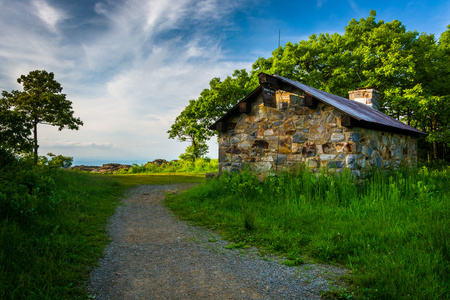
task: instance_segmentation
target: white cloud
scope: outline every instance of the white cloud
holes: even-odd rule
[[[238,6],[235,2],[226,3],[213,0],[196,1],[192,0],[138,0],[97,2],[91,13],[91,20],[79,25],[69,9],[57,9],[44,0],[30,0],[31,6],[7,0],[7,8],[0,12],[0,27],[6,28],[0,39],[0,62],[4,68],[0,72],[0,89],[21,89],[14,81],[21,75],[36,69],[44,69],[55,73],[56,80],[61,83],[68,98],[72,101],[76,117],[80,117],[85,122],[79,131],[64,130],[60,132],[50,126],[39,126],[40,154],[50,152],[77,157],[119,157],[156,159],[160,158],[173,159],[183,152],[187,144],[168,139],[167,132],[176,117],[191,99],[197,98],[213,77],[225,77],[236,69],[250,66],[252,62],[226,62],[222,54],[220,36],[215,33],[229,23],[226,16]],[[102,24],[93,30],[77,31],[83,24]],[[211,157],[218,156],[214,148]],[[27,20],[26,15],[36,16]]]
[[[73,147],[85,147],[106,148],[111,148],[113,145],[110,143],[106,143],[86,142],[82,142],[70,140],[56,140],[58,141],[53,141],[46,144],[46,147],[56,147],[54,148],[62,147],[66,148],[68,147],[72,148]]]
[[[177,27],[179,21],[184,19],[187,8],[186,6],[188,5],[190,1],[182,0],[178,0],[176,1],[146,1],[146,10],[143,11],[145,18],[145,22],[143,28],[145,32],[150,32],[154,30],[165,30]]]
[[[57,9],[51,6],[44,0],[32,0],[32,6],[33,4],[35,10],[32,11],[40,18],[41,18],[52,32],[56,32],[56,27],[57,23],[65,19],[66,17],[65,13],[59,9]]]
[[[292,18],[285,10],[265,12],[271,1],[239,0],[224,1],[214,0],[105,0],[83,1],[29,0],[0,0],[0,90],[21,89],[15,80],[22,74],[38,69],[54,72],[56,78],[62,85],[68,99],[73,101],[75,116],[81,118],[85,124],[79,131],[64,130],[60,132],[50,126],[39,126],[40,153],[51,152],[71,156],[95,157],[158,158],[174,159],[183,152],[187,144],[168,139],[167,132],[176,117],[188,103],[188,100],[197,98],[213,77],[224,77],[232,73],[234,69],[249,68],[258,55],[268,57],[276,45],[263,42],[271,38],[264,34],[268,28],[279,28],[276,19],[284,21],[291,35],[282,39],[296,41],[307,39],[312,32],[335,32],[345,27],[335,25],[340,19],[337,11],[330,11],[327,18],[325,7],[334,7],[329,0],[318,0],[310,4],[322,10],[320,18],[315,18],[315,28],[298,21],[298,13]],[[349,7],[359,15],[359,8],[368,9],[355,0],[348,0],[344,11],[349,12]],[[237,55],[243,55],[252,61],[236,59]],[[217,157],[217,148],[213,148],[211,156]],[[210,144],[215,144],[214,138]]]

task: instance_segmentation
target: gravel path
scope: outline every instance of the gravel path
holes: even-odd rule
[[[210,231],[190,226],[174,217],[161,203],[168,191],[188,189],[193,184],[178,184],[161,186],[149,185],[136,187],[129,191],[124,200],[124,205],[119,207],[109,221],[108,230],[112,242],[105,250],[105,256],[101,259],[99,267],[91,272],[89,290],[96,299],[320,299],[320,291],[330,289],[330,283],[346,272],[342,269],[323,265],[307,264],[297,267],[289,267],[282,265],[277,257],[260,257],[256,249],[237,249],[229,250],[224,247],[229,244]]]

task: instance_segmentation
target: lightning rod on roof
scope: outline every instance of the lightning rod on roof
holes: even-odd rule
[[[279,72],[279,60],[277,59],[276,74],[276,75],[280,75]],[[277,49],[281,48],[280,47],[280,42],[281,30],[279,29],[278,43],[278,47]]]

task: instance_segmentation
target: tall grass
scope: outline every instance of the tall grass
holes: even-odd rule
[[[199,158],[194,161],[190,160],[176,160],[165,163],[158,165],[154,163],[140,164],[142,165],[133,164],[129,170],[124,170],[119,172],[119,174],[127,174],[150,173],[197,173],[218,172],[218,159]]]
[[[0,299],[86,299],[87,292],[83,285],[92,266],[96,264],[108,240],[105,230],[106,220],[114,211],[123,187],[110,178],[94,176],[49,168],[34,167],[17,163],[0,169]]]
[[[205,180],[204,176],[197,174],[157,174],[115,175],[103,176],[67,171],[59,169],[66,160],[59,156],[36,167],[29,163],[27,159],[18,159],[0,148],[0,299],[86,299],[88,292],[84,285],[90,270],[98,261],[102,254],[103,249],[109,241],[105,229],[107,218],[113,214],[119,202],[119,197],[125,188],[140,184],[166,184],[184,182],[200,182]]]
[[[365,298],[404,299],[437,299],[449,297],[450,291],[450,184],[450,168],[434,171],[424,168],[414,170],[403,170],[391,173],[375,171],[372,176],[364,181],[353,178],[346,172],[340,175],[312,174],[307,170],[303,169],[269,178],[262,183],[248,172],[236,176],[225,175],[168,200],[167,204],[183,218],[218,229],[227,237],[236,241],[249,243],[282,253],[293,259],[307,256],[322,262],[343,264],[353,270],[348,280],[359,295]]]

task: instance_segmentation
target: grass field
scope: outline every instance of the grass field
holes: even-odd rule
[[[346,173],[339,176],[316,175],[304,170],[272,177],[261,183],[249,173],[233,176],[225,175],[194,188],[183,194],[169,198],[165,203],[182,218],[217,230],[236,243],[243,243],[258,246],[287,256],[288,260],[298,265],[305,259],[345,265],[353,271],[347,279],[350,289],[335,294],[346,298],[354,293],[365,299],[444,299],[450,296],[450,184],[450,169],[434,170],[423,169],[403,170],[391,173],[375,172],[371,178],[361,182]]]
[[[140,173],[138,174],[122,174],[106,175],[110,178],[115,180],[121,184],[125,186],[130,187],[135,185],[148,184],[169,184],[189,182],[201,182],[205,181],[205,173],[168,173],[152,174]],[[104,175],[98,175],[101,176],[106,176]]]
[[[111,175],[93,175],[48,168],[24,166],[20,164],[7,170],[0,169],[0,299],[85,299],[89,296],[85,284],[91,268],[97,264],[105,246],[109,243],[105,228],[108,217],[113,214],[125,189],[137,184],[166,184],[182,182],[199,182],[204,180],[204,175]]]
[[[140,184],[165,184],[197,181],[201,184],[185,193],[168,198],[167,205],[182,218],[218,230],[238,245],[254,245],[285,255],[287,265],[301,265],[305,259],[345,265],[353,271],[347,279],[350,288],[346,291],[336,291],[335,295],[347,298],[354,292],[362,299],[446,299],[450,293],[450,184],[450,168],[405,170],[393,173],[378,172],[362,183],[346,173],[339,176],[314,175],[305,170],[270,177],[262,183],[248,172],[238,176],[223,175],[220,179],[205,181],[204,174],[175,173],[161,174],[94,175],[72,172],[51,168],[23,166],[19,164],[13,168],[0,170],[0,299],[86,299],[88,293],[84,285],[92,267],[96,265],[109,241],[105,229],[106,221],[114,212],[125,189]]]

